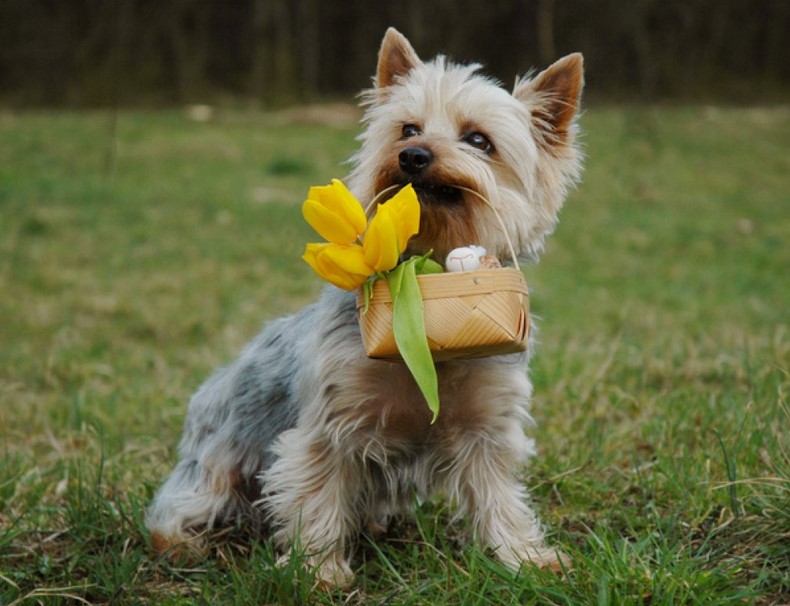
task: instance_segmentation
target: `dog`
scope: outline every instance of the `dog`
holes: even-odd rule
[[[318,301],[292,316],[272,321],[243,351],[236,361],[212,375],[191,398],[177,465],[157,493],[145,517],[154,548],[162,553],[186,545],[198,550],[206,528],[248,516],[261,516],[284,554],[295,545],[304,551],[304,560],[325,586],[347,586],[354,580],[348,557],[355,537],[363,527],[380,528],[394,514],[413,507],[417,499],[440,494],[470,521],[476,540],[515,570],[524,564],[560,569],[564,555],[546,544],[540,522],[530,506],[520,474],[535,449],[524,428],[533,424],[529,411],[532,388],[527,371],[530,349],[524,353],[436,363],[442,409],[436,423],[404,363],[369,359],[363,349],[353,293],[327,285]],[[520,256],[537,261],[568,192],[580,178],[582,158],[577,141],[577,118],[583,82],[583,57],[569,54],[541,72],[518,78],[511,93],[480,72],[480,65],[453,63],[441,55],[424,63],[404,36],[391,27],[383,37],[372,88],[362,94],[364,132],[347,183],[354,195],[362,202],[395,185],[413,184],[421,206],[420,232],[409,241],[408,254],[432,252],[440,260],[453,248],[477,243],[499,258],[507,261],[510,241]]]

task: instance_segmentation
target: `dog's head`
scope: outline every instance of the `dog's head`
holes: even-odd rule
[[[349,181],[352,190],[360,200],[369,201],[380,194],[385,200],[401,185],[412,183],[418,194],[422,210],[419,234],[410,241],[409,252],[420,253],[432,249],[440,262],[450,249],[478,243],[500,258],[509,259],[508,237],[519,254],[537,258],[546,236],[551,232],[569,187],[576,182],[581,171],[581,155],[577,147],[575,121],[583,82],[582,55],[570,54],[535,76],[518,79],[512,94],[479,73],[480,65],[455,65],[441,56],[423,63],[404,36],[391,27],[383,39],[373,88],[363,93],[366,129],[360,137],[362,146],[353,159],[354,165]]]

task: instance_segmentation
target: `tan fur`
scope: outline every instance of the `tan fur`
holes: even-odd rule
[[[529,409],[532,387],[526,371],[527,354],[437,363],[441,410],[436,424],[404,363],[367,359],[354,315],[354,295],[328,288],[319,303],[266,329],[235,363],[209,380],[193,398],[180,449],[181,461],[158,493],[146,519],[156,550],[167,550],[217,522],[249,514],[246,496],[255,486],[262,492],[259,502],[281,550],[300,549],[323,586],[347,586],[354,578],[348,559],[356,532],[366,526],[381,530],[388,515],[414,507],[414,496],[443,495],[471,524],[477,541],[495,550],[496,556],[515,569],[525,563],[557,569],[565,565],[560,553],[546,545],[541,525],[531,507],[520,475],[535,446],[524,430],[532,425]],[[512,94],[477,73],[479,67],[451,64],[442,57],[424,63],[401,34],[390,28],[382,43],[373,89],[364,94],[366,128],[347,183],[361,201],[412,182],[422,206],[420,232],[409,242],[409,253],[433,251],[440,260],[453,248],[474,244],[485,246],[493,264],[510,259],[508,239],[520,256],[536,259],[554,226],[566,194],[579,176],[581,161],[575,142],[575,119],[583,80],[581,55],[569,55],[535,77],[519,79]],[[429,155],[430,164],[407,170],[401,152],[416,148]],[[480,133],[492,146],[471,145],[470,134]]]
[[[378,66],[375,81],[376,88],[380,91],[386,91],[388,87],[396,83],[397,78],[405,75],[415,67],[422,63],[416,53],[406,39],[391,27],[384,37],[378,57]]]

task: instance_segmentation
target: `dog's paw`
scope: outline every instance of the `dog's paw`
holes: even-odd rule
[[[167,533],[156,530],[152,530],[150,535],[151,539],[151,547],[156,553],[172,561],[177,561],[184,560],[192,562],[201,560],[207,554],[207,543],[205,537],[201,534],[192,534],[184,532]]]
[[[517,549],[505,550],[503,549],[496,552],[497,557],[505,564],[514,569],[519,569],[522,565],[527,566],[532,566],[553,571],[558,574],[570,569],[572,563],[569,557],[564,553],[556,549],[543,546],[538,547],[530,546],[524,546]]]
[[[390,522],[390,516],[385,514],[380,516],[368,518],[365,525],[367,532],[372,538],[377,538],[385,535],[388,530]]]
[[[342,589],[342,590],[350,588],[354,581],[354,574],[349,565],[343,558],[322,560],[316,568],[316,579],[318,587],[324,590]]]
[[[355,576],[348,563],[342,556],[334,554],[323,556],[307,556],[301,562],[303,566],[314,573],[316,587],[324,591],[329,591],[337,589],[344,590],[352,586]],[[278,558],[277,563],[279,567],[289,566],[291,562],[291,554],[284,554]]]

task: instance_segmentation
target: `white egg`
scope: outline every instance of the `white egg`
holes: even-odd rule
[[[448,255],[445,262],[445,269],[450,272],[474,271],[479,267],[481,254],[485,254],[485,249],[478,246],[470,246],[453,249]]]

